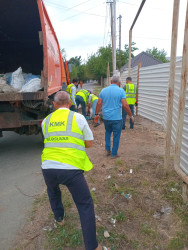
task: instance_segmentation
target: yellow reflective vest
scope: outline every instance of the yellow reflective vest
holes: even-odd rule
[[[72,83],[73,84],[69,84],[66,89],[66,92],[70,95],[70,99],[72,102],[72,87],[76,86]],[[74,105],[73,101],[72,104],[73,105]]]
[[[129,83],[130,84],[126,84],[126,91],[125,89],[127,103],[130,105],[135,105],[136,100],[137,86],[135,84]]]
[[[42,128],[44,137],[44,149],[41,158],[42,162],[46,160],[50,160],[71,165],[85,171],[91,170],[93,166],[88,157],[85,151],[85,145],[83,136],[83,132],[78,127],[76,120],[75,112],[71,111],[67,109],[59,109],[46,117]]]
[[[88,99],[90,94],[90,92],[84,89],[80,89],[82,90],[78,91],[78,93],[76,93],[76,95],[81,96],[83,99],[86,105],[88,103]]]
[[[92,94],[91,101],[93,104],[93,101],[100,99],[96,96],[97,95]]]

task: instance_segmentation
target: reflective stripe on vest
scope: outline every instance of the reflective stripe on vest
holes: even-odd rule
[[[131,105],[135,105],[136,99],[136,85],[135,85],[131,83],[130,84],[126,84],[126,89],[125,94],[126,92],[126,99],[128,104]]]
[[[90,94],[90,92],[84,89],[81,89],[76,95],[80,96],[85,100],[83,101],[87,104],[88,103],[88,99]]]
[[[48,132],[49,125],[50,121],[50,119],[53,113],[49,115],[46,119],[45,126],[45,130],[44,139],[46,139],[52,136],[57,137],[64,136],[68,136],[83,140],[83,135],[73,132],[71,132],[72,124],[72,123],[74,112],[70,111],[68,117],[66,131],[52,132]],[[59,147],[70,148],[74,148],[74,145],[75,145],[75,148],[80,150],[85,151],[85,147],[80,146],[75,144],[70,143],[66,143],[66,145],[62,145],[61,143],[51,142],[49,143],[45,143],[44,147]]]
[[[93,104],[93,101],[98,99],[98,97],[96,95],[92,94],[91,101]]]
[[[42,162],[46,160],[56,161],[62,163],[77,167],[78,168],[85,171],[89,171],[93,166],[88,157],[85,151],[85,146],[83,133],[80,129],[77,124],[75,112],[73,112],[67,109],[59,109],[54,112],[48,116],[45,120],[43,125],[44,143],[44,148],[42,156]]]

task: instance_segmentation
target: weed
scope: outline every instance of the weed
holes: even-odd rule
[[[178,233],[176,238],[171,239],[170,243],[169,244],[166,249],[170,250],[174,250],[187,249],[186,247],[188,247],[188,235],[184,233]]]
[[[123,165],[123,161],[120,159],[119,159],[115,161],[115,165],[118,166],[119,165]]]
[[[54,230],[51,232],[47,232],[48,245],[48,249],[49,248],[53,250],[60,249],[58,250],[62,249],[62,246],[67,247],[72,247],[74,248],[82,244],[82,234],[81,230],[77,229],[73,223],[65,223],[63,227],[59,227],[59,225],[56,230]]]
[[[142,224],[141,229],[141,233],[147,235],[149,235],[151,237],[156,238],[156,232],[155,231],[151,229],[150,225],[146,224]]]
[[[126,218],[125,214],[121,211],[116,215],[112,217],[118,221],[116,222],[125,221],[126,219]]]

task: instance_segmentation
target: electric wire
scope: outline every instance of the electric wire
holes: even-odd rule
[[[45,2],[55,6],[59,8],[66,8],[67,10],[68,11],[75,8],[76,7],[77,7],[86,3],[90,1],[92,0],[88,0],[79,4],[75,5],[71,7],[68,7],[61,4],[56,3],[48,1],[48,0],[47,1],[45,0]]]
[[[105,18],[105,16],[103,16],[91,13],[87,13],[86,11],[90,11],[88,10],[94,9],[104,4],[100,4],[96,6],[91,8],[84,11],[78,11],[81,12],[77,14],[64,19],[63,20],[59,19],[59,21],[63,22],[72,18],[74,18],[82,14],[93,15],[93,16],[97,16]]]

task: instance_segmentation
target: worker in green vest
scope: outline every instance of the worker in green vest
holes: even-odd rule
[[[85,118],[86,116],[86,107],[88,103],[89,96],[91,92],[85,89],[82,89],[76,93],[75,102],[76,100],[77,109],[80,103],[81,104],[82,110],[82,114]]]
[[[126,95],[126,99],[131,111],[133,116],[134,116],[134,108],[135,104],[137,107],[138,103],[137,87],[136,85],[132,83],[132,79],[131,77],[127,77],[126,80],[126,84],[123,88],[125,91]],[[125,130],[126,126],[126,119],[127,113],[123,107],[122,110],[122,118],[123,122],[122,129]],[[130,118],[130,129],[133,129],[134,127],[134,123]]]
[[[66,92],[70,95],[70,99],[72,102],[72,106],[71,104],[70,110],[75,111],[76,111],[76,103],[75,99],[76,89],[78,85],[78,79],[74,78],[76,79],[73,79],[73,83],[72,83],[68,85],[67,84]]]
[[[94,119],[95,115],[95,112],[97,104],[99,98],[94,94],[90,94],[88,100],[88,112],[90,112],[91,107],[92,109],[92,116]]]
[[[79,213],[80,217],[84,241],[86,250],[102,250],[102,247],[98,243],[96,237],[96,226],[93,201],[86,181],[82,172],[91,170],[93,166],[86,153],[85,148],[92,147],[93,135],[86,120],[82,114],[68,110],[71,104],[70,97],[65,91],[60,91],[55,94],[53,104],[56,110],[45,118],[42,123],[42,130],[44,137],[44,148],[41,159],[42,159],[42,171],[47,187],[47,191],[50,203],[56,222],[59,226],[63,226],[65,213],[61,197],[61,191],[59,187],[60,184],[67,186],[73,198]]]

